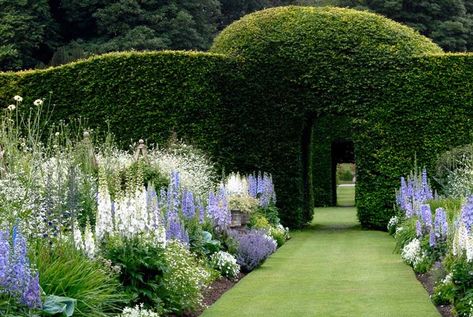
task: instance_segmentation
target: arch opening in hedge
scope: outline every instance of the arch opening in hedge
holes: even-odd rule
[[[438,154],[452,147],[472,142],[473,112],[473,56],[468,54],[444,54],[440,48],[411,29],[375,14],[336,8],[282,7],[262,11],[246,16],[223,31],[216,40],[211,53],[179,52],[158,52],[110,54],[52,69],[0,74],[0,97],[6,106],[12,96],[18,94],[25,96],[25,103],[47,96],[52,90],[55,106],[54,119],[83,116],[94,126],[101,126],[108,118],[112,131],[124,145],[132,139],[146,138],[151,142],[163,143],[172,131],[207,151],[228,171],[237,170],[250,172],[264,170],[273,174],[284,224],[297,228],[312,220],[313,206],[330,200],[331,185],[331,173],[325,174],[332,162],[330,152],[333,141],[342,138],[353,141],[358,172],[356,191],[358,216],[362,225],[368,228],[384,228],[393,212],[394,190],[398,185],[398,177],[409,172],[416,156],[419,164],[431,168]]]
[[[386,206],[393,202],[385,193],[378,195],[381,189],[370,188],[378,168],[377,162],[370,163],[366,156],[376,155],[378,149],[365,147],[365,128],[372,123],[366,121],[367,114],[376,109],[383,109],[386,90],[392,86],[381,75],[386,72],[398,69],[398,65],[416,56],[442,53],[441,49],[429,40],[407,27],[375,14],[347,9],[303,7],[290,6],[270,9],[251,14],[227,27],[215,40],[212,51],[240,59],[244,62],[240,74],[244,74],[247,83],[239,93],[242,106],[254,109],[253,120],[279,123],[272,125],[261,125],[259,133],[264,136],[272,136],[271,141],[256,139],[265,154],[245,153],[241,154],[255,157],[255,163],[274,173],[284,210],[283,220],[296,226],[312,221],[313,205],[321,202],[314,184],[321,183],[329,184],[326,203],[333,204],[333,172],[320,180],[321,172],[317,170],[316,165],[333,164],[330,156],[319,163],[317,154],[330,152],[332,141],[325,143],[319,139],[336,137],[338,122],[344,120],[350,131],[343,128],[341,133],[350,134],[357,152],[365,152],[359,157],[365,160],[364,164],[356,163],[359,168],[357,195],[358,215],[361,222],[365,227],[382,228],[392,213]],[[313,145],[309,151],[305,142],[300,143],[301,138],[306,141],[308,118],[314,118]],[[320,141],[325,146],[324,150],[319,149]],[[308,152],[313,159],[308,160]]]

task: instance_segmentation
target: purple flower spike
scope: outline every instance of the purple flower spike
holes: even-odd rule
[[[446,237],[448,233],[448,226],[447,217],[445,209],[441,208],[437,208],[436,210],[435,217],[434,228],[436,237],[441,239],[446,238]]]
[[[429,205],[424,204],[422,205],[421,206],[421,219],[425,227],[430,228],[432,227],[432,214],[431,209]]]
[[[8,232],[0,230],[0,289],[2,288],[6,288],[7,282],[8,272],[10,264],[10,252],[9,236]]]
[[[194,218],[195,214],[195,206],[194,197],[193,193],[189,191],[185,191],[183,194],[181,207],[183,215],[187,218],[190,219]]]
[[[37,273],[35,274],[29,278],[29,281],[27,287],[22,295],[22,302],[27,306],[32,309],[37,308],[41,308],[42,306],[39,281],[39,276]]]
[[[416,223],[416,236],[418,237],[422,237],[422,226],[419,220],[417,220]]]
[[[473,196],[469,196],[466,203],[465,204],[462,208],[461,216],[461,220],[462,220],[465,226],[468,231],[468,233],[471,233],[471,229],[473,225]]]
[[[429,243],[430,247],[434,248],[436,245],[436,240],[435,233],[432,231],[431,230],[429,237]]]

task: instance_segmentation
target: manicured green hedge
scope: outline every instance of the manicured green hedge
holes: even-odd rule
[[[91,126],[104,127],[108,120],[112,131],[123,145],[139,138],[146,138],[151,142],[163,143],[172,132],[209,152],[227,171],[238,170],[245,172],[261,170],[273,173],[282,220],[286,226],[299,227],[312,220],[313,204],[324,205],[333,203],[330,165],[331,161],[330,147],[334,139],[353,139],[357,166],[357,199],[358,215],[363,227],[383,229],[393,212],[394,190],[398,185],[400,175],[405,175],[413,168],[415,156],[418,164],[432,168],[437,155],[449,148],[472,141],[473,115],[473,55],[446,55],[430,41],[404,26],[374,14],[339,8],[285,7],[266,10],[249,15],[231,25],[216,39],[212,51],[219,54],[183,52],[163,52],[110,54],[48,70],[0,74],[0,101],[7,106],[16,93],[28,98],[25,102],[52,94],[55,109],[53,119],[81,116],[87,118]]]
[[[17,94],[25,97],[24,104],[29,105],[36,98],[51,98],[54,108],[52,121],[74,117],[84,117],[90,126],[106,129],[108,124],[122,146],[127,146],[141,138],[147,139],[149,143],[164,143],[174,131],[178,137],[188,139],[212,153],[216,152],[218,141],[223,135],[222,125],[221,88],[222,76],[234,68],[228,58],[217,54],[172,51],[144,53],[113,53],[51,69],[0,74],[0,102],[5,105],[12,102],[12,97]]]
[[[376,79],[383,88],[375,104],[367,111],[362,119],[356,120],[354,137],[355,139],[357,166],[357,202],[359,217],[365,227],[382,227],[392,214],[394,201],[393,190],[399,186],[399,176],[408,174],[414,167],[417,159],[417,167],[426,166],[432,175],[434,175],[436,158],[443,152],[456,146],[473,142],[473,54],[446,54],[413,58],[381,72]]]
[[[211,51],[241,58],[244,62],[243,73],[248,85],[238,92],[240,106],[252,109],[253,126],[259,127],[251,136],[244,139],[247,144],[257,143],[258,150],[240,153],[246,157],[250,156],[275,174],[277,190],[280,194],[285,212],[283,220],[297,227],[312,220],[312,204],[320,194],[316,189],[314,198],[314,184],[329,184],[323,172],[311,171],[315,168],[326,168],[327,156],[317,161],[318,148],[305,149],[305,145],[311,141],[306,132],[322,116],[347,116],[354,119],[353,134],[369,123],[364,118],[371,108],[377,108],[384,95],[386,80],[379,81],[380,70],[394,68],[403,61],[425,53],[442,53],[441,49],[426,38],[421,36],[411,29],[375,14],[340,8],[280,7],[251,14],[227,27],[216,39]],[[376,195],[381,190],[387,192],[383,197],[391,202],[393,194],[392,186],[379,189],[370,188],[370,192],[363,192],[365,178],[358,178],[359,190],[360,221],[367,227],[384,227],[386,215],[364,219],[366,201],[371,201],[370,194]],[[318,134],[334,135],[337,124],[325,124],[326,132],[318,130]],[[364,165],[366,174],[371,175],[378,166],[369,163]],[[377,212],[379,206],[369,205],[369,212]],[[248,121],[252,117],[246,116],[239,120]],[[355,146],[357,138],[354,134]],[[361,124],[359,129],[356,122]]]
[[[336,205],[336,162],[333,162],[332,149],[332,144],[336,141],[348,141],[352,140],[352,128],[353,124],[351,118],[340,116],[320,116],[314,123],[312,147],[313,146],[312,162],[313,166],[313,186],[315,206],[332,206]]]

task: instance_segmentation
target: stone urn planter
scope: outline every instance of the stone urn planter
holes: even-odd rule
[[[242,227],[247,225],[249,221],[249,215],[246,213],[245,213],[240,210],[231,210],[231,222],[230,227]]]

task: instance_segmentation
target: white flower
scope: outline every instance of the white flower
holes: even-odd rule
[[[91,225],[87,224],[85,229],[84,236],[84,248],[85,252],[88,257],[93,258],[95,255],[95,250],[96,250],[95,246],[95,242],[92,231],[91,232],[90,226]]]
[[[233,173],[231,174],[230,174],[225,185],[225,188],[228,194],[232,195],[247,195],[248,193],[248,185],[246,179],[247,178],[241,177],[239,173]]]
[[[56,132],[55,135],[57,137],[61,134],[58,132]]]
[[[405,262],[411,265],[414,269],[425,260],[425,253],[422,251],[420,242],[417,238],[415,239],[414,239],[404,246],[403,251],[402,249],[401,255]]]
[[[8,110],[12,111],[16,109],[16,106],[13,104],[12,104],[7,107],[8,109]]]
[[[214,268],[220,272],[224,276],[232,278],[236,277],[240,271],[240,267],[237,263],[236,258],[232,255],[228,253],[223,251],[218,251],[220,252],[215,253],[211,256],[210,260]]]
[[[43,100],[41,99],[37,99],[32,103],[36,106],[40,106],[43,105]]]
[[[103,184],[99,184],[99,188],[97,200],[98,201],[97,214],[95,233],[97,240],[99,241],[108,233],[112,233],[113,229],[112,208],[112,204],[110,194],[108,190],[107,183]],[[99,183],[103,182],[102,181],[102,177],[98,176],[100,177]]]
[[[75,247],[79,250],[84,250],[84,244],[81,231],[77,222],[77,220],[74,221],[73,230],[73,236]]]
[[[144,304],[139,304],[141,305],[137,305],[133,308],[129,307],[124,308],[124,309],[120,317],[159,317],[158,313],[154,312],[153,311],[144,309]]]
[[[388,226],[387,224],[387,229],[390,230],[392,229],[390,228],[396,227],[399,221],[399,218],[397,216],[393,216],[389,221]]]
[[[17,95],[13,97],[14,100],[18,102],[22,102],[23,100],[23,98],[21,96]]]

